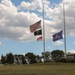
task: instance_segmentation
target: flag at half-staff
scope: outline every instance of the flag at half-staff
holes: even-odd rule
[[[57,41],[58,40],[63,39],[62,32],[61,30],[60,32],[56,33],[51,37],[53,37],[53,41]]]
[[[37,41],[41,41],[42,40],[42,36],[41,36],[37,38]]]
[[[41,28],[41,20],[35,23],[30,26],[30,30],[31,32],[35,32],[37,29]]]
[[[41,35],[42,35],[42,29],[40,30],[38,30],[34,32],[34,36]]]

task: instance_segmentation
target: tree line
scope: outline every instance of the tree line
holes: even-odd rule
[[[1,57],[1,64],[29,64],[34,63],[43,62],[42,58],[43,60],[44,58],[44,52],[40,53],[43,54],[41,56],[37,55],[36,55],[33,53],[29,52],[24,55],[18,54],[13,55],[13,53],[9,53],[4,56],[3,54]],[[68,61],[64,58],[64,54],[63,50],[53,50],[52,52],[48,52],[50,51],[45,52],[45,62],[66,62]]]

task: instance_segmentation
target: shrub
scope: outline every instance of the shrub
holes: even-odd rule
[[[31,59],[30,62],[30,64],[35,63],[36,63],[38,62],[34,59]]]
[[[67,59],[66,58],[62,58],[61,60],[60,58],[60,62],[62,62],[66,63],[67,61]]]
[[[68,59],[68,62],[71,63],[75,63],[75,60],[73,59]]]

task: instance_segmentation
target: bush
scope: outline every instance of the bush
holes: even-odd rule
[[[71,63],[75,63],[75,60],[73,59],[69,59],[63,58],[59,60],[61,61],[59,62],[62,62],[67,63],[65,62]]]
[[[71,63],[75,63],[75,60],[73,59],[68,59],[68,62]]]
[[[38,62],[34,59],[31,59],[30,62],[30,64],[35,63],[36,63]]]
[[[62,62],[66,63],[67,61],[67,59],[66,58],[62,58],[61,60],[60,58],[60,62]]]

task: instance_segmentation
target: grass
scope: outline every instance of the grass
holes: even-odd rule
[[[75,75],[75,63],[40,63],[38,64],[31,64],[27,65],[29,64],[21,65],[12,65],[4,66],[0,66],[0,75]]]

